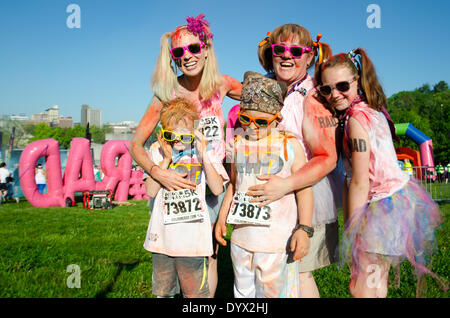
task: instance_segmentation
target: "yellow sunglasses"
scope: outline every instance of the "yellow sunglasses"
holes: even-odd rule
[[[165,130],[162,128],[161,127],[162,135],[163,139],[169,142],[173,142],[177,140],[177,139],[186,144],[190,144],[194,141],[195,135],[193,134],[178,134],[172,131],[166,130]]]

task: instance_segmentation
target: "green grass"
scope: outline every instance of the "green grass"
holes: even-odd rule
[[[351,297],[348,288],[350,281],[350,271],[348,266],[344,266],[340,271],[335,264],[329,266],[313,272],[321,297],[326,297],[330,298],[339,297]],[[450,275],[450,256],[449,252],[450,242],[450,223],[446,220],[439,228],[436,233],[439,249],[432,257],[431,269],[434,273],[448,282]],[[396,279],[392,267],[389,274],[389,286],[387,298],[412,298],[416,297],[416,279],[412,267],[409,262],[404,262],[400,267],[400,288],[395,285]],[[422,284],[426,291],[424,296],[428,298],[448,298],[449,293],[443,291],[438,283],[427,274]],[[450,203],[441,203],[440,208],[447,220],[450,213]],[[339,237],[341,237],[343,229],[343,217],[341,212],[339,215]]]
[[[151,286],[152,256],[142,246],[144,241],[149,219],[148,209],[145,201],[131,201],[137,205],[116,207],[108,211],[91,211],[83,209],[80,203],[74,208],[35,208],[25,201],[0,205],[0,297],[114,297],[146,298],[153,297]],[[335,265],[315,271],[314,275],[322,297],[351,297],[348,291],[349,273],[348,267],[338,270]],[[218,262],[219,282],[216,294],[217,298],[232,298],[233,274],[228,246],[219,248]],[[433,258],[433,272],[448,280],[450,271],[449,266],[449,224],[447,220],[439,230],[437,237],[440,248]],[[390,288],[387,297],[415,297],[415,281],[409,264],[404,264],[401,269],[402,273],[400,289]],[[81,268],[81,288],[67,288],[66,281],[71,274],[66,272],[67,266],[75,263]],[[448,297],[448,293],[443,292],[433,279],[428,279],[426,297]],[[441,204],[441,209],[448,219],[450,212],[450,203]]]
[[[34,208],[28,202],[1,204],[0,209],[0,297],[151,297],[151,273],[152,269],[151,254],[142,248],[149,219],[148,210],[144,201],[136,201],[136,205],[118,207],[108,211],[89,211],[82,208],[80,203],[74,208]],[[65,272],[69,264],[78,264],[81,270],[81,288],[68,288],[65,283],[71,273]]]
[[[450,183],[441,182],[427,183],[426,183],[422,181],[422,183],[429,193],[430,193],[434,200],[441,201],[447,201],[447,203],[450,199]]]

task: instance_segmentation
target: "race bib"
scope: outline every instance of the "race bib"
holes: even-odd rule
[[[192,190],[186,189],[175,191],[164,191],[163,203],[164,223],[165,224],[181,223],[202,220],[204,219],[205,213],[199,196],[197,192]]]
[[[219,118],[218,116],[212,116],[208,117],[200,118],[199,123],[199,129],[206,138],[207,138],[208,142],[213,141],[222,140],[222,132],[220,123]]]
[[[238,192],[234,194],[233,200],[227,220],[227,224],[246,224],[261,225],[270,226],[271,222],[271,214],[270,216],[271,208],[268,206],[258,207],[256,203],[251,203],[250,200],[252,197],[247,195],[243,192]]]

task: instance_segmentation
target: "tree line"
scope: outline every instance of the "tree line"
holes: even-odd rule
[[[28,143],[42,139],[52,138],[58,141],[61,149],[69,149],[72,138],[79,137],[86,137],[86,126],[76,125],[71,128],[51,127],[45,123],[41,123],[36,125],[30,124],[25,124],[18,121],[7,118],[7,116],[3,116],[0,130],[3,134],[2,139],[3,148],[8,148],[10,137],[12,131],[12,127],[15,127],[14,148],[24,148]],[[91,135],[91,142],[102,144],[105,143],[105,134],[112,132],[112,128],[106,125],[104,127],[90,126],[89,131]]]

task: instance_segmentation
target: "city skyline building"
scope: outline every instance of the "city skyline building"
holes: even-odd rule
[[[87,126],[88,122],[90,126],[96,126],[101,128],[103,125],[102,126],[101,113],[101,109],[95,109],[86,104],[83,104],[81,108],[81,125],[83,126]]]

